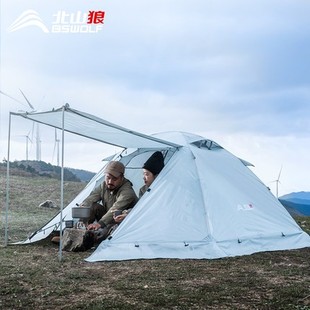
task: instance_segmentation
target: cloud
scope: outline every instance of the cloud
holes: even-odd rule
[[[88,112],[128,128],[145,133],[174,130],[188,131],[219,140],[238,153],[244,153],[246,160],[266,164],[266,168],[260,167],[264,180],[272,179],[269,173],[274,166],[278,166],[276,158],[283,158],[283,167],[295,167],[283,171],[283,175],[290,173],[288,188],[295,188],[294,182],[305,189],[306,179],[295,180],[295,174],[304,175],[305,157],[309,135],[309,83],[310,25],[308,19],[310,1],[287,1],[206,0],[152,0],[148,1],[134,0],[125,2],[120,0],[72,1],[48,0],[43,2],[36,0],[28,1],[12,0],[1,4],[1,90],[23,101],[19,88],[23,90],[36,109],[43,110],[58,107],[68,102],[73,108]],[[55,20],[55,14],[62,10],[68,13],[85,12],[91,9],[106,11],[105,23],[101,32],[91,34],[47,33],[33,26],[10,33],[6,30],[22,12],[31,9],[35,10],[49,29]],[[1,96],[0,114],[1,120],[1,146],[5,144],[9,110],[27,109],[27,104],[23,105]],[[16,134],[23,134],[28,125],[17,124]],[[53,132],[51,138],[49,149],[53,148]],[[20,154],[25,154],[22,141]],[[72,140],[72,147],[76,141],[70,137],[68,144]],[[258,157],[261,151],[266,157]],[[79,159],[78,166],[84,160]]]

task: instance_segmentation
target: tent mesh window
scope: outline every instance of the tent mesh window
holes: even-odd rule
[[[199,148],[206,148],[210,150],[213,149],[222,149],[222,147],[215,142],[211,140],[206,139],[204,140],[200,140],[190,143],[198,147]]]

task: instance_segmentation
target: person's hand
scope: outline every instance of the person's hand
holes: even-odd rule
[[[117,216],[113,216],[114,221],[117,223],[118,223],[122,222],[127,215],[128,214],[123,213]]]
[[[87,226],[87,230],[97,230],[101,228],[101,225],[98,223],[92,223],[94,224],[90,224]]]

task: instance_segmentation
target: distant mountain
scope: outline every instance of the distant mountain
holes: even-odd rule
[[[285,206],[290,213],[294,212],[298,215],[301,215],[310,216],[310,192],[295,192],[279,197],[279,201]]]
[[[307,192],[303,191],[301,192],[293,192],[280,197],[282,199],[298,199],[309,200],[310,202],[310,192]]]
[[[26,176],[26,175],[31,176],[42,176],[51,178],[60,179],[61,177],[61,167],[52,165],[43,161],[27,160],[18,161],[10,162],[10,170],[12,174]],[[84,182],[88,182],[95,174],[95,173],[83,170],[70,168],[64,168],[64,181]],[[6,163],[0,163],[0,169],[5,171],[6,167]]]
[[[83,182],[87,182],[88,183],[95,175],[95,173],[89,171],[78,169],[70,168],[66,168],[70,171]]]

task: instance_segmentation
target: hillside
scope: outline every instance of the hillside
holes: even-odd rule
[[[284,195],[279,198],[283,199],[297,199],[306,200],[310,201],[310,192],[300,191],[302,192],[294,192]]]
[[[71,172],[78,178],[83,182],[87,182],[87,183],[92,179],[95,174],[95,173],[88,171],[79,169],[69,168],[65,168],[67,169]]]
[[[60,180],[45,176],[13,174],[10,178],[9,205],[8,219],[9,227],[9,237],[11,242],[25,240],[28,235],[40,228],[45,224],[59,212],[61,204],[61,187]],[[87,185],[83,182],[77,181],[64,181],[64,207],[72,201],[82,190]],[[0,207],[1,219],[5,219],[6,199],[6,175],[2,170],[0,174]],[[53,202],[54,208],[47,208],[39,207],[41,203],[48,200]],[[5,220],[1,220],[0,225],[0,232],[3,237],[4,235]]]
[[[297,215],[310,216],[310,192],[306,192],[302,191],[304,192],[295,192],[279,197],[279,201],[281,202],[292,215]]]
[[[27,160],[18,161],[10,162],[10,175],[35,176],[42,176],[56,179],[60,180],[61,176],[61,167],[52,165],[43,161]],[[88,182],[96,174],[89,171],[71,168],[66,168],[65,166],[64,171],[64,181],[83,182]],[[4,163],[0,163],[0,170],[6,170],[7,165],[5,161]]]

